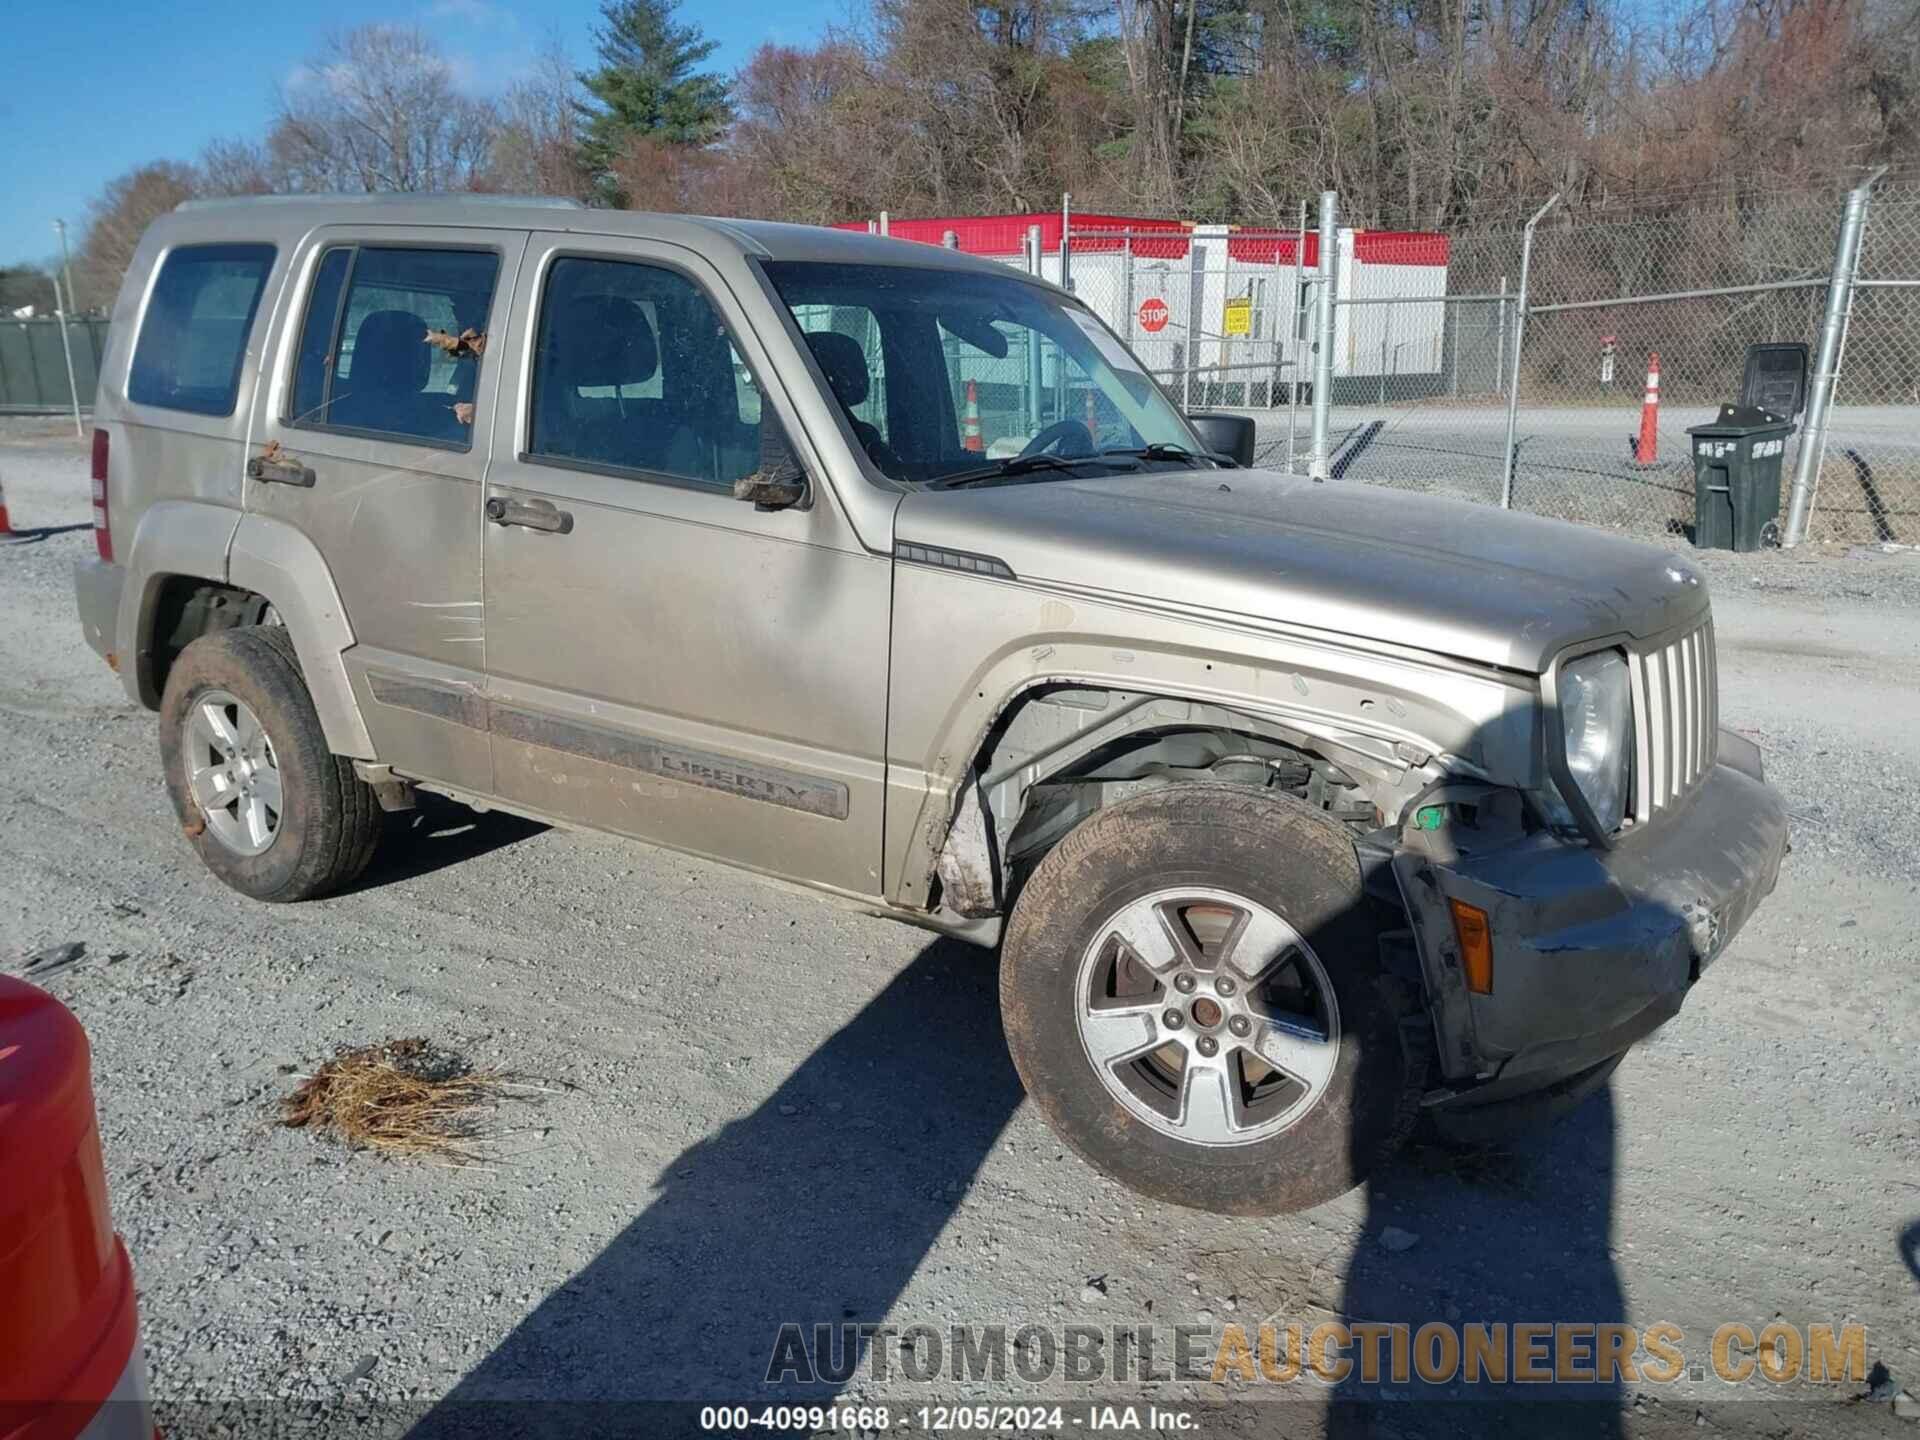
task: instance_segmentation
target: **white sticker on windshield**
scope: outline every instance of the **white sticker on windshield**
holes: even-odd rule
[[[1083,311],[1069,307],[1067,312],[1070,317],[1095,346],[1102,357],[1115,369],[1127,373],[1144,373],[1140,365],[1117,339],[1091,315]]]

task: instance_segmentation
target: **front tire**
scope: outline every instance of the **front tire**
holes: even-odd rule
[[[350,760],[330,753],[289,637],[281,626],[230,629],[195,640],[182,651],[169,671],[160,709],[160,743],[169,794],[187,836],[209,870],[233,889],[259,901],[288,902],[326,895],[352,882],[365,869],[379,839],[383,817],[372,789],[355,774]]]
[[[1167,787],[1098,811],[1076,828],[1039,864],[1022,892],[1003,946],[1001,990],[1004,1023],[1015,1064],[1032,1098],[1061,1137],[1089,1162],[1137,1192],[1191,1208],[1242,1215],[1292,1212],[1323,1203],[1358,1185],[1390,1155],[1412,1127],[1425,1077],[1424,1050],[1402,1036],[1401,1019],[1418,1009],[1413,987],[1384,973],[1378,959],[1379,918],[1364,892],[1352,843],[1339,825],[1291,797],[1234,785],[1203,783]]]

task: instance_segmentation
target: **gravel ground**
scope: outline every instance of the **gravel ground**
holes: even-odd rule
[[[0,480],[26,542],[0,552],[0,966],[71,940],[87,954],[46,982],[89,1028],[114,1215],[136,1262],[149,1373],[170,1434],[399,1433],[437,1404],[416,1434],[513,1433],[683,1434],[691,1414],[555,1407],[554,1401],[765,1401],[762,1378],[779,1323],[1221,1325],[1234,1321],[1566,1319],[1678,1324],[1692,1365],[1720,1322],[1864,1323],[1879,1388],[1632,1383],[1540,1415],[1466,1404],[1411,1409],[1406,1387],[1370,1388],[1371,1407],[1332,1406],[1311,1382],[1255,1404],[1203,1383],[852,1382],[844,1393],[893,1402],[1114,1398],[1194,1411],[1205,1434],[1599,1433],[1920,1434],[1885,1403],[1902,1384],[1920,1393],[1920,1053],[1914,965],[1920,960],[1920,556],[1874,552],[1700,557],[1716,588],[1726,720],[1757,740],[1797,819],[1782,886],[1672,1023],[1629,1057],[1606,1091],[1557,1128],[1472,1157],[1414,1148],[1370,1188],[1304,1215],[1256,1221],[1200,1216],[1141,1201],[1064,1153],[1022,1098],[1001,1046],[991,956],[659,850],[436,805],[396,830],[363,886],[337,899],[284,909],[242,901],[193,862],[162,796],[153,726],[82,643],[69,596],[69,564],[90,549],[84,451],[42,423],[0,428]],[[494,1163],[466,1170],[379,1160],[273,1124],[277,1100],[338,1045],[416,1034],[547,1081],[549,1089],[494,1116]],[[458,1410],[466,1401],[543,1402],[518,1409]]]

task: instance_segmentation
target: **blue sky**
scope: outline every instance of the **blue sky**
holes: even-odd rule
[[[40,262],[57,252],[52,220],[65,217],[77,239],[88,201],[106,180],[153,159],[192,160],[210,139],[233,136],[258,137],[264,132],[277,88],[332,30],[373,22],[420,25],[433,34],[477,94],[503,90],[553,34],[582,66],[589,60],[598,0],[330,0],[321,6],[276,0],[207,0],[190,6],[135,0],[115,11],[77,9],[67,0],[9,0],[0,57],[0,263]],[[719,45],[712,66],[731,73],[762,43],[801,44],[850,19],[849,0],[769,0],[715,4],[683,0],[680,19],[696,21]]]

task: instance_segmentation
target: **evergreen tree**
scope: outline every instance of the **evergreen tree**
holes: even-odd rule
[[[723,134],[733,116],[729,82],[724,77],[698,69],[718,46],[694,25],[675,22],[676,0],[603,0],[603,25],[594,33],[600,67],[579,77],[591,97],[580,105],[584,123],[580,153],[583,170],[596,178],[604,199],[616,205],[625,199],[612,175],[617,160],[631,139],[704,148]]]

